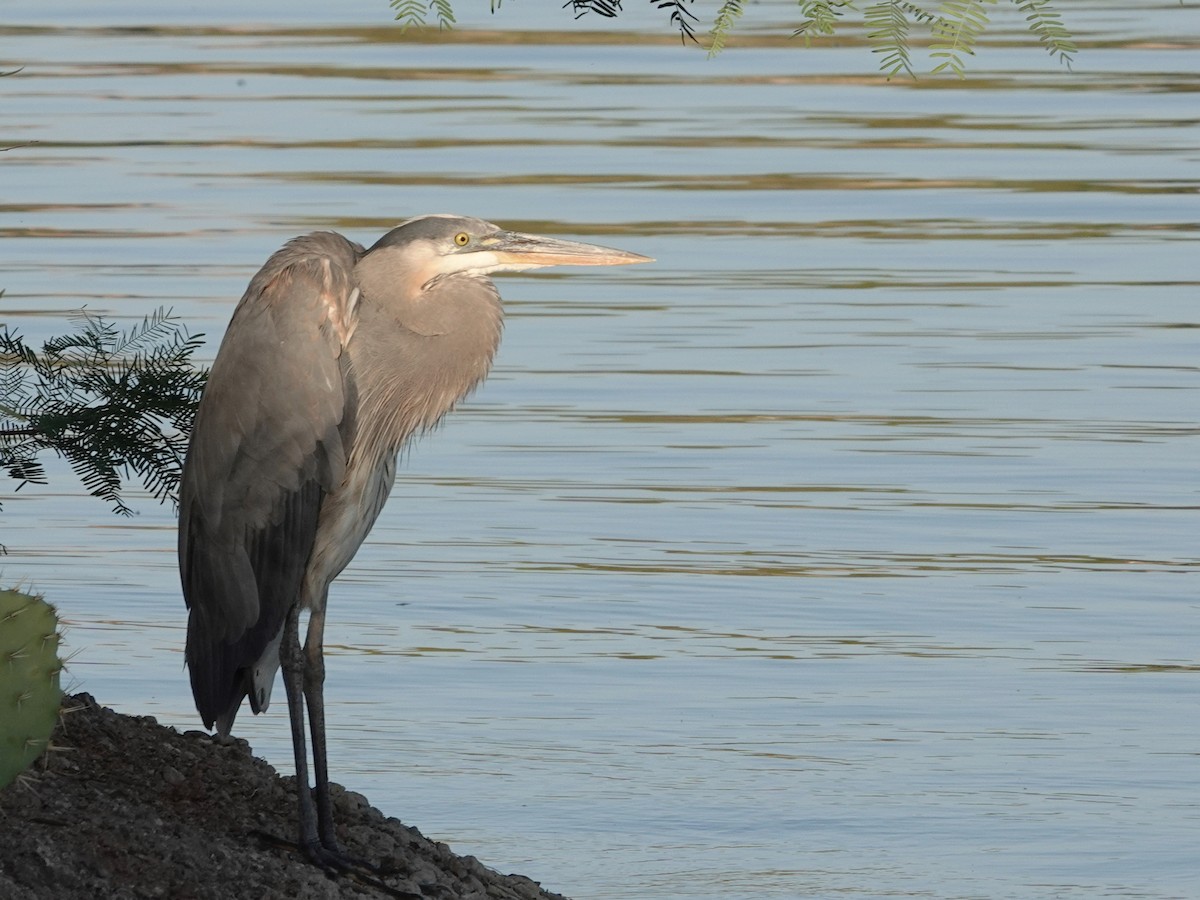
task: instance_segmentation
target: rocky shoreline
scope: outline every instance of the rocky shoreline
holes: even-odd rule
[[[17,782],[0,791],[0,896],[14,900],[73,900],[157,898],[176,900],[229,900],[233,898],[298,898],[302,900],[387,897],[486,900],[565,900],[521,875],[502,875],[378,811],[362,796],[333,785],[339,839],[350,856],[372,862],[378,871],[331,875],[308,863],[292,841],[296,826],[292,779],[279,776],[269,764],[253,755],[245,740],[220,741],[198,730],[180,734],[148,717],[125,716],[100,706],[89,694],[67,696],[50,752]]]

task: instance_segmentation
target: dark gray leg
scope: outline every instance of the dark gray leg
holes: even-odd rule
[[[280,649],[280,659],[287,699],[294,752],[296,786],[298,801],[300,846],[308,856],[317,862],[321,845],[317,827],[317,818],[308,777],[308,760],[304,723],[305,662],[299,641],[299,605],[291,607],[285,621]]]
[[[304,688],[313,748],[313,768],[318,832],[321,843],[326,849],[341,854],[335,834],[328,775],[323,687],[325,676],[323,648],[324,609],[313,611],[310,616],[307,637],[303,651],[305,659],[304,678]]]
[[[323,660],[323,610],[311,613],[307,641],[302,649],[299,640],[299,605],[290,611],[285,622],[280,651],[280,659],[287,696],[295,759],[299,817],[299,845],[309,860],[329,871],[355,869],[374,872],[378,867],[347,857],[339,848],[335,837],[326,758],[325,725],[323,698],[324,665]],[[313,769],[315,792],[310,788],[304,721],[306,704],[313,744]]]

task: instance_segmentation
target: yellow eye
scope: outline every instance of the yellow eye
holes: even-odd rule
[[[459,232],[454,236],[454,241],[459,247],[466,246],[470,241],[470,237],[468,233],[464,232]]]

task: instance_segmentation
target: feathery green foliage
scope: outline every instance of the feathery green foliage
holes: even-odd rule
[[[439,29],[451,29],[456,22],[452,9],[450,0],[430,0],[430,9],[434,11],[438,19]]]
[[[427,23],[427,15],[431,11],[436,15],[439,29],[451,29],[456,21],[453,13],[451,0],[389,0],[389,5],[395,12],[394,19],[400,22],[403,30],[413,27],[421,27]],[[492,7],[493,13],[499,5],[498,0],[493,0]]]
[[[171,313],[160,310],[126,332],[105,321],[82,312],[76,319],[76,331],[46,341],[39,352],[26,344],[20,335],[0,326],[0,468],[20,486],[26,482],[45,483],[45,473],[38,456],[49,449],[68,461],[91,494],[109,502],[118,514],[132,513],[120,496],[123,479],[135,474],[157,500],[175,499],[188,437],[207,373],[192,367],[190,360],[202,339],[190,335]]]
[[[880,0],[866,9],[865,16],[868,40],[874,45],[872,52],[880,54],[880,67],[889,80],[902,71],[911,77],[915,77],[910,61],[908,46],[909,21],[903,4],[895,0]]]
[[[844,10],[855,9],[851,0],[799,0],[799,6],[805,18],[799,27],[793,32],[793,36],[805,38],[805,46],[809,46],[814,35],[830,36],[834,33]]]
[[[411,27],[419,27],[425,25],[425,14],[427,9],[424,0],[389,0],[389,5],[394,12],[394,19],[401,24],[402,30],[406,31]]]
[[[1056,57],[1069,68],[1078,48],[1062,23],[1060,14],[1050,6],[1049,0],[1015,0],[1018,9],[1025,15],[1031,31],[1036,36],[1052,57]]]
[[[939,18],[932,28],[931,58],[944,60],[931,70],[936,74],[948,68],[961,78],[964,74],[963,55],[974,55],[974,49],[983,31],[990,22],[984,8],[985,4],[994,4],[997,0],[943,0],[939,7]]]
[[[990,20],[985,9],[999,0],[941,0],[936,9],[924,7],[910,0],[864,0],[861,7],[853,0],[796,0],[802,19],[792,36],[803,38],[807,47],[816,38],[833,36],[852,12],[861,13],[868,41],[879,60],[879,67],[889,80],[902,73],[916,77],[909,47],[913,31],[928,31],[934,73],[949,71],[963,78],[966,58],[971,56]],[[1078,49],[1051,0],[1010,0],[1025,17],[1030,32],[1050,54],[1069,66]],[[748,0],[714,0],[717,9],[707,36],[708,56],[716,56],[726,47],[732,32],[749,8]],[[424,24],[429,10],[436,10],[441,28],[453,25],[452,0],[388,0],[403,28]],[[670,24],[679,32],[681,40],[699,43],[696,34],[696,0],[642,0],[667,13]],[[592,14],[612,19],[624,12],[623,0],[567,0],[562,4],[578,18]],[[489,0],[493,14],[502,6],[502,0]]]
[[[743,14],[743,6],[744,0],[724,0],[722,5],[716,17],[712,28],[709,33],[709,47],[708,54],[710,58],[721,52],[725,45],[728,36],[736,22]]]

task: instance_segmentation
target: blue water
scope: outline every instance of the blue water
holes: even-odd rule
[[[1194,896],[1200,812],[1197,682],[1200,384],[1197,19],[1184,5],[1129,12],[1104,2],[1066,11],[1085,45],[1069,74],[1002,22],[963,80],[881,81],[865,47],[741,46],[715,60],[650,38],[656,22],[640,16],[625,43],[578,42],[576,26],[515,4],[496,17],[459,10],[466,28],[439,39],[396,41],[385,4],[207,4],[191,8],[15,2],[5,12],[4,129],[0,320],[35,340],[61,332],[82,305],[127,324],[166,304],[214,345],[255,268],[292,234],[332,227],[366,243],[410,214],[456,210],[527,230],[611,244],[657,257],[655,266],[504,277],[509,327],[492,380],[441,429],[412,448],[376,532],[333,590],[329,636],[331,762],[335,778],[434,838],[577,898]],[[3,580],[42,590],[68,618],[74,683],[115,708],[197,728],[182,662],[184,616],[175,573],[173,514],[135,493],[136,518],[116,519],[57,463],[50,486],[2,492]],[[285,712],[280,705],[238,728],[281,771],[289,766]],[[788,18],[790,6],[768,5],[750,29]]]

